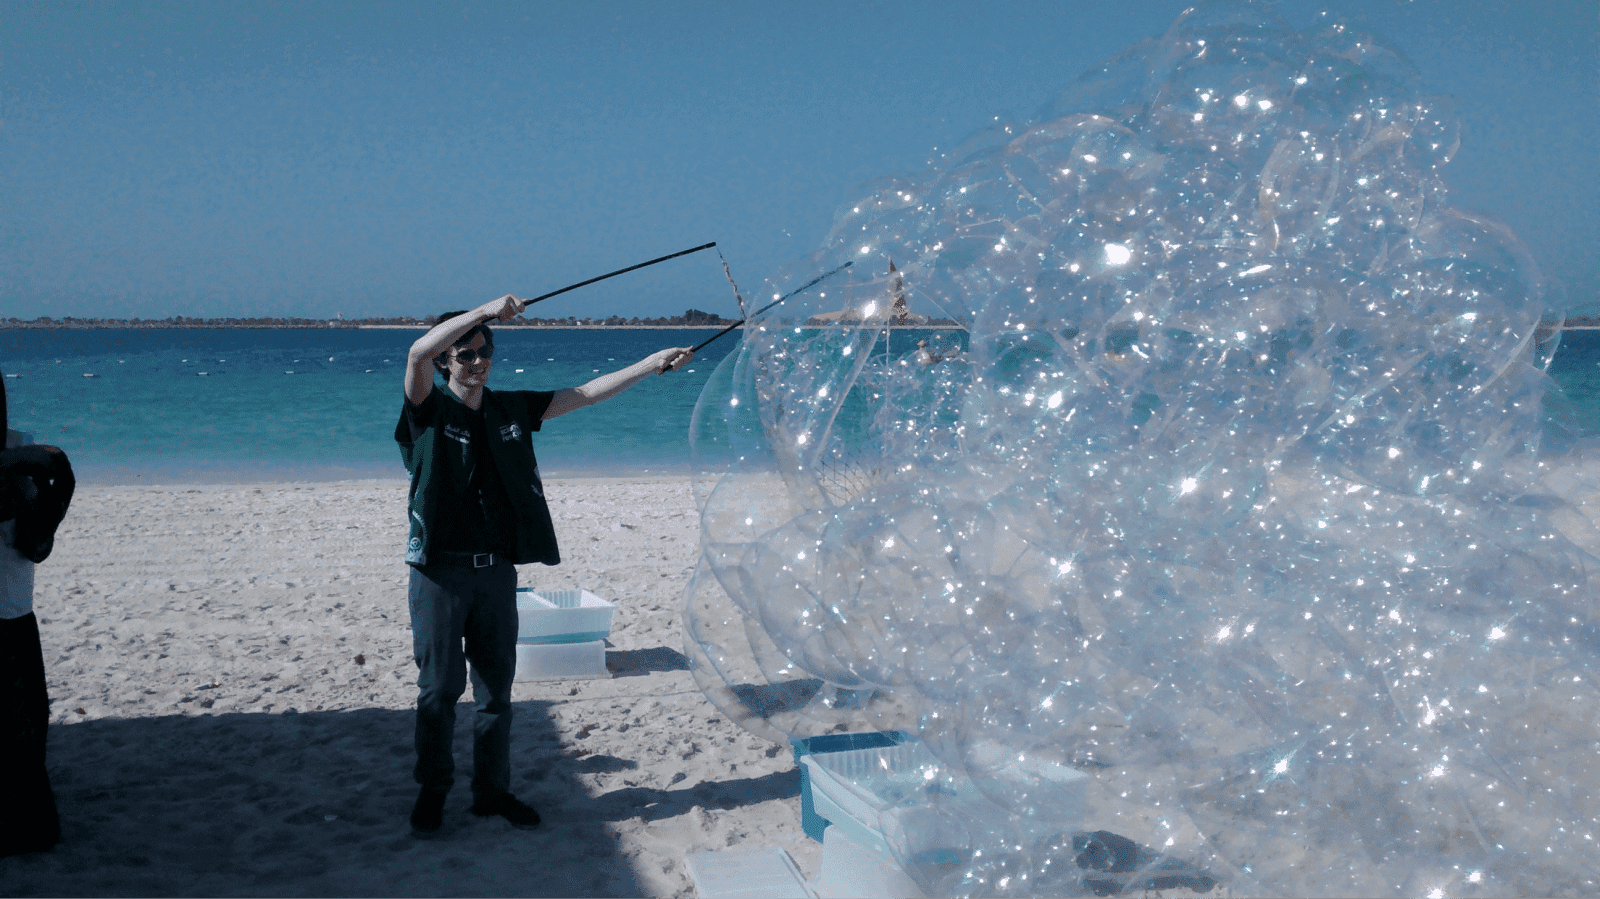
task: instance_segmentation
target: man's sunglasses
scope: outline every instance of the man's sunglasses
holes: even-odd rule
[[[487,362],[491,359],[494,351],[492,347],[484,347],[475,350],[470,348],[457,350],[453,355],[453,359],[462,364],[471,364],[480,358]]]

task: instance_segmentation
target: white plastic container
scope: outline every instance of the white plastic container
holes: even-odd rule
[[[534,644],[565,644],[604,641],[609,635],[615,609],[614,605],[586,590],[539,591],[524,587],[517,590],[517,607],[519,618],[518,642]]]
[[[922,789],[930,779],[929,772],[940,765],[923,742],[917,739],[908,739],[895,745],[837,752],[821,752],[808,756],[833,780],[842,785],[866,807],[876,811],[897,803],[909,795]]]
[[[816,894],[804,880],[790,856],[782,848],[765,846],[750,848],[738,848],[688,854],[685,858],[687,868],[701,899],[816,899]]]
[[[832,824],[827,830],[840,829],[855,842],[887,859],[893,860],[882,833],[880,812],[923,788],[929,779],[926,775],[937,768],[937,761],[921,741],[909,740],[894,746],[837,752],[816,753],[802,757],[801,762],[807,766],[815,813]]]
[[[610,674],[605,664],[605,644],[603,640],[585,642],[545,644],[518,642],[517,647],[517,660],[514,682],[549,680],[610,678]]]
[[[849,899],[856,896],[865,899],[924,899],[924,894],[914,880],[881,850],[860,844],[851,833],[837,826],[829,826],[824,832],[822,863],[817,894],[824,899]]]
[[[985,802],[975,784],[963,778],[951,784],[937,760],[921,741],[913,739],[892,746],[848,751],[812,753],[800,760],[806,766],[814,812],[831,823],[824,833],[824,846],[836,829],[862,852],[871,853],[880,862],[899,870],[884,836],[883,812],[892,806],[906,806],[931,802],[929,791],[937,790],[957,802],[979,804]],[[1089,777],[1080,771],[1058,765],[1036,763],[1011,773],[1020,778],[1041,778],[1050,781],[1057,801],[1053,821],[1019,822],[1023,831],[1058,832],[1067,823],[1081,821],[1084,814]],[[996,762],[1011,755],[997,746],[976,747],[979,757],[993,757]],[[1012,767],[1028,763],[1012,761]],[[847,857],[856,849],[844,849]]]

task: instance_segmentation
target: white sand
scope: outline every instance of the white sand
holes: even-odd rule
[[[399,481],[202,487],[81,487],[49,561],[38,568],[36,598],[52,705],[48,761],[63,821],[63,843],[52,853],[0,860],[0,892],[9,895],[693,895],[684,854],[739,845],[773,844],[787,849],[812,881],[819,875],[820,847],[800,831],[797,773],[789,750],[748,735],[718,713],[697,690],[681,652],[680,601],[698,550],[698,523],[687,478],[552,481],[549,488],[565,563],[519,569],[522,586],[588,589],[618,604],[608,655],[611,680],[524,683],[515,686],[513,789],[545,816],[535,832],[469,815],[471,687],[458,714],[457,779],[441,833],[426,842],[409,834],[414,686],[403,557],[405,484]]]
[[[48,760],[63,820],[64,842],[52,853],[0,860],[0,895],[693,895],[684,854],[735,846],[776,845],[788,850],[813,884],[820,878],[821,850],[800,831],[798,781],[790,751],[744,733],[708,704],[683,666],[680,629],[681,597],[698,550],[698,523],[687,478],[565,480],[548,485],[566,562],[520,569],[524,586],[589,589],[618,604],[608,657],[614,679],[517,684],[513,747],[513,788],[545,814],[545,825],[530,833],[468,815],[471,704],[458,715],[458,781],[440,835],[425,842],[409,835],[414,683],[402,556],[405,484],[397,481],[240,486],[80,488],[51,559],[38,568],[36,599],[53,707]],[[1556,467],[1546,487],[1573,502],[1555,521],[1579,545],[1600,553],[1600,470],[1575,459]]]

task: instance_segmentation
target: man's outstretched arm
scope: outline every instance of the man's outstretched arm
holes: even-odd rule
[[[695,357],[692,349],[684,347],[662,349],[625,368],[600,376],[581,386],[557,390],[542,419],[549,420],[572,411],[603,401],[621,393],[650,374],[662,374],[679,369]]]

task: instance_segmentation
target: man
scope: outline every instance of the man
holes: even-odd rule
[[[55,531],[67,511],[76,484],[67,455],[55,446],[33,446],[28,435],[8,431],[4,381],[0,376],[0,431],[6,446],[0,453],[0,769],[7,779],[0,791],[0,857],[50,850],[60,839],[59,818],[46,767],[46,735],[49,718],[49,703],[37,619],[32,610],[34,564],[45,560],[52,550]]]
[[[466,663],[470,660],[476,704],[472,812],[480,816],[498,815],[523,829],[537,826],[540,816],[510,793],[509,740],[517,626],[515,564],[558,564],[559,555],[530,437],[544,421],[615,396],[648,375],[677,369],[694,357],[688,348],[668,348],[581,386],[554,391],[494,392],[485,387],[492,364],[493,336],[486,322],[508,320],[522,312],[527,301],[508,295],[470,311],[448,313],[409,349],[404,387],[405,401],[395,436],[411,478],[408,507],[410,526],[406,560],[411,567],[409,597],[419,692],[415,735],[416,777],[421,789],[410,819],[413,831],[426,836],[440,828],[445,797],[453,783],[452,739],[456,704],[465,689]],[[443,388],[434,385],[435,370],[446,378]]]

